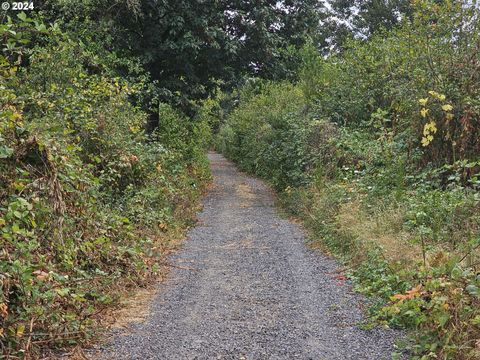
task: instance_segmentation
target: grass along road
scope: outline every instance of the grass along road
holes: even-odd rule
[[[210,153],[210,158],[214,179],[213,188],[204,201],[204,210],[199,216],[199,225],[191,230],[183,248],[171,259],[173,266],[169,281],[162,284],[158,295],[151,305],[149,315],[144,322],[133,324],[127,334],[118,333],[96,354],[95,359],[322,359],[328,360],[361,359],[390,359],[398,333],[384,329],[363,330],[358,326],[362,319],[362,299],[339,274],[339,267],[335,261],[309,249],[305,244],[306,236],[299,226],[278,216],[274,207],[274,195],[262,181],[244,175],[220,154]]]

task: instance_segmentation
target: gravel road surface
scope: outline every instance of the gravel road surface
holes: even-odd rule
[[[262,181],[244,175],[221,155],[210,152],[209,156],[214,176],[213,188],[205,199],[203,212],[199,216],[199,225],[191,230],[183,247],[171,260],[173,265],[169,280],[160,286],[159,296],[152,303],[148,320],[133,325],[127,334],[116,333],[95,358],[99,359],[249,359],[303,359],[330,360],[391,359],[397,332],[384,329],[363,330],[358,325],[362,320],[362,297],[353,293],[350,285],[338,274],[338,264],[333,260],[307,248],[305,235],[299,226],[277,215],[274,205],[274,196]]]

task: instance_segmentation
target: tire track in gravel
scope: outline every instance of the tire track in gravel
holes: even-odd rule
[[[369,359],[390,359],[398,333],[385,329],[362,330],[357,324],[362,320],[362,297],[353,293],[348,283],[340,283],[334,278],[339,268],[335,261],[307,248],[305,235],[297,225],[278,216],[274,207],[274,196],[262,181],[244,175],[220,154],[209,153],[214,179],[214,187],[204,201],[204,208],[199,217],[199,225],[191,230],[183,248],[170,260],[179,267],[173,267],[169,281],[161,284],[159,293],[151,306],[149,316],[144,322],[133,324],[128,334],[116,333],[94,358],[101,359],[308,359],[322,360]]]

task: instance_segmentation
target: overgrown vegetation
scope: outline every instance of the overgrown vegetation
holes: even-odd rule
[[[307,33],[316,30],[317,0],[300,1],[252,3],[241,1],[177,1],[122,0],[113,2],[101,0],[46,0],[32,2],[27,12],[0,9],[0,286],[0,358],[35,358],[48,350],[74,345],[91,335],[99,313],[117,301],[123,288],[145,284],[158,272],[159,260],[169,246],[169,239],[181,237],[181,230],[191,224],[196,200],[209,177],[205,152],[211,142],[211,128],[219,127],[216,117],[221,110],[210,97],[221,89],[229,90],[250,74],[272,79],[294,78],[299,49],[305,42]]]
[[[303,64],[297,83],[251,80],[231,98],[238,105],[226,114],[220,113],[221,126],[216,141],[217,147],[243,169],[269,180],[280,193],[281,203],[294,215],[302,219],[312,234],[313,244],[341,258],[360,291],[380,300],[372,309],[372,318],[381,323],[412,330],[412,339],[406,346],[412,359],[480,359],[480,286],[479,267],[480,231],[480,77],[480,37],[479,10],[471,2],[418,0],[411,3],[409,14],[387,30],[377,30],[368,39],[346,40],[339,54],[321,57],[314,46],[306,46],[302,53]]]
[[[47,25],[20,12],[17,18],[7,20],[0,28],[4,53],[0,58],[0,282],[0,328],[1,358],[35,357],[39,350],[70,345],[91,335],[92,327],[101,311],[119,300],[119,289],[145,284],[158,272],[160,256],[169,245],[169,239],[191,223],[196,201],[210,175],[204,153],[209,137],[209,128],[200,118],[193,122],[167,104],[160,105],[158,112],[159,126],[152,133],[145,133],[147,115],[131,98],[139,99],[148,83],[138,78],[134,81],[114,76],[108,63],[113,57],[102,57],[76,38],[56,25]]]
[[[35,358],[44,350],[69,346],[89,337],[99,313],[118,300],[118,289],[144,284],[155,275],[170,238],[190,224],[195,202],[210,175],[204,153],[215,137],[216,146],[244,169],[269,180],[279,193],[283,206],[306,223],[315,245],[341,258],[359,290],[380,300],[372,309],[373,321],[413,330],[413,336],[407,347],[413,359],[475,359],[480,357],[479,265],[480,233],[480,32],[478,3],[470,1],[435,0],[331,0],[328,6],[315,0],[249,2],[241,1],[161,1],[138,0],[104,1],[44,0],[29,14],[0,11],[0,285],[0,343],[3,358]]]

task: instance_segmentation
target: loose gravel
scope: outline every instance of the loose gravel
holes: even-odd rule
[[[173,266],[169,281],[161,284],[159,294],[152,304],[148,320],[134,324],[128,333],[117,333],[101,350],[95,359],[300,359],[331,360],[390,359],[398,333],[387,329],[362,330],[359,325],[363,318],[361,309],[364,299],[352,291],[350,283],[339,276],[339,266],[335,261],[305,246],[306,236],[299,226],[277,215],[274,205],[274,195],[262,181],[244,175],[219,154],[209,153],[214,179],[214,187],[204,201],[204,210],[199,216],[199,225],[191,230],[183,247],[171,260]]]

